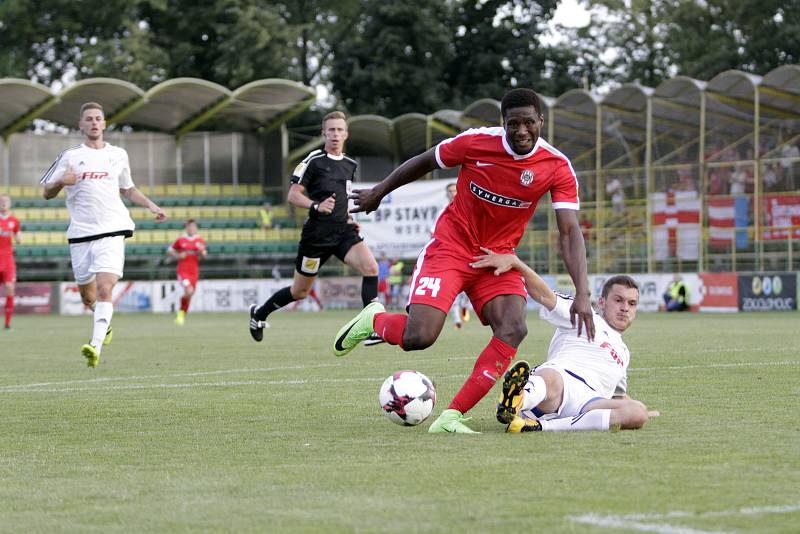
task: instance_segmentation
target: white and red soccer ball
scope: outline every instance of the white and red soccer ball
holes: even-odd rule
[[[435,387],[432,381],[422,373],[411,370],[403,370],[395,373],[387,378],[383,383],[379,392],[379,401],[383,414],[393,422],[403,426],[414,426],[419,424],[429,417],[433,411],[436,401]]]

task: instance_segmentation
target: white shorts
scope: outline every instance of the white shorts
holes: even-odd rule
[[[70,244],[70,256],[75,280],[78,285],[85,285],[91,282],[99,272],[110,273],[122,278],[125,255],[124,236],[114,236],[91,241]]]
[[[581,414],[586,405],[595,400],[604,399],[601,395],[584,381],[583,378],[573,372],[563,368],[555,362],[545,362],[537,367],[536,370],[545,368],[552,369],[558,372],[562,378],[563,386],[563,393],[562,402],[557,412],[549,414],[538,414],[531,410],[524,410],[519,414],[524,418],[545,420],[570,417],[574,417]]]

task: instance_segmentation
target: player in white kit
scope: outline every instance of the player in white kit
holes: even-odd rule
[[[659,412],[647,410],[644,404],[627,396],[627,371],[630,361],[630,352],[621,335],[635,319],[639,296],[638,286],[632,278],[626,275],[613,276],[605,282],[598,303],[601,313],[594,313],[595,337],[592,342],[585,336],[579,336],[570,318],[571,297],[553,292],[541,278],[514,254],[498,255],[484,249],[487,255],[478,257],[472,266],[476,268],[494,268],[497,275],[514,268],[522,274],[531,297],[541,304],[540,317],[557,328],[551,341],[546,362],[538,366],[532,374],[528,363],[520,360],[504,374],[503,392],[497,410],[497,419],[507,425],[507,432],[638,429]]]
[[[63,151],[41,179],[45,199],[55,198],[63,188],[66,193],[66,204],[71,218],[67,233],[73,271],[84,304],[93,310],[93,329],[91,341],[81,347],[81,351],[90,367],[98,366],[102,345],[111,342],[112,294],[114,286],[123,274],[124,260],[124,239],[132,236],[135,225],[119,194],[136,204],[148,208],[159,222],[167,219],[165,212],[136,188],[132,180],[128,155],[124,149],[104,142],[103,135],[106,126],[102,105],[92,102],[82,104],[78,126],[84,137],[84,143]]]

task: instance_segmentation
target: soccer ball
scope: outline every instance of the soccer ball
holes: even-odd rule
[[[379,392],[379,401],[383,414],[394,423],[404,426],[414,426],[419,424],[431,415],[436,401],[436,396],[434,384],[428,377],[419,372],[411,370],[403,370],[395,373],[387,378],[383,383]]]

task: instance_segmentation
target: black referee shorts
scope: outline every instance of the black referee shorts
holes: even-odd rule
[[[363,240],[356,231],[354,226],[349,224],[345,226],[337,225],[324,225],[307,220],[302,232],[295,264],[296,272],[306,276],[316,276],[319,270],[331,256],[335,256],[342,262],[350,248]]]

